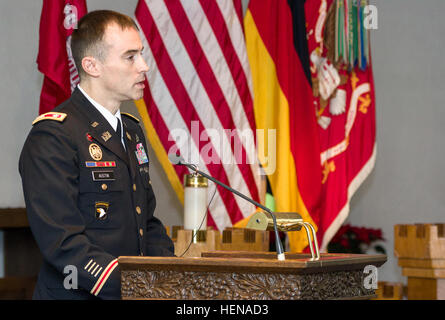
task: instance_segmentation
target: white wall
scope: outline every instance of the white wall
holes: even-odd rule
[[[10,1],[0,0],[0,37],[2,44],[0,48],[0,108],[1,112],[0,123],[0,169],[0,207],[24,207],[24,202],[21,187],[21,181],[18,172],[18,159],[20,151],[33,119],[38,114],[38,99],[42,78],[37,71],[35,62],[37,51],[39,18],[41,5],[40,1]],[[4,276],[4,265],[3,258],[0,261],[0,276]],[[3,257],[3,236],[2,232],[0,247],[0,258]]]
[[[35,61],[37,56],[38,36],[38,26],[41,5],[40,1],[9,1],[1,0],[0,5],[0,37],[2,44],[0,48],[0,98],[0,106],[2,114],[0,118],[0,144],[1,160],[0,207],[16,207],[24,205],[21,189],[21,182],[18,170],[18,159],[22,146],[30,127],[32,121],[38,113],[38,103],[42,77],[37,71]]]
[[[379,280],[396,281],[405,281],[393,255],[393,225],[403,223],[426,222],[444,222],[445,191],[444,144],[442,140],[445,135],[445,108],[443,104],[445,65],[441,59],[445,46],[442,36],[445,32],[445,22],[442,17],[445,7],[444,0],[375,0],[379,16],[379,29],[372,32],[372,50],[377,101],[377,128],[378,150],[376,166],[374,170],[353,198],[348,222],[354,225],[381,228],[387,240],[384,244],[388,252],[388,262],[380,269]],[[37,70],[35,61],[38,47],[38,28],[42,1],[17,0],[13,1],[0,0],[0,98],[0,140],[0,207],[20,207],[24,205],[17,165],[19,154],[32,122],[37,115],[42,76]],[[158,202],[156,214],[167,225],[183,224],[181,207],[151,149],[147,151],[152,160],[151,174]],[[137,0],[87,0],[89,10],[110,9],[133,15]],[[122,109],[138,114],[132,103],[126,103]],[[3,276],[3,266],[0,262],[0,277]],[[0,258],[3,255],[0,235]],[[244,8],[249,0],[243,0]]]
[[[394,239],[393,230],[395,224],[429,223],[445,222],[445,151],[444,147],[445,127],[444,87],[445,65],[442,59],[445,49],[443,38],[445,31],[445,22],[442,15],[445,10],[445,1],[441,0],[418,1],[414,0],[376,0],[379,17],[379,29],[372,32],[372,48],[377,106],[377,159],[375,169],[353,199],[348,221],[354,225],[382,228],[387,240],[385,244],[389,260],[380,270],[379,276],[380,280],[406,282],[406,277],[401,277],[401,270],[394,255]]]

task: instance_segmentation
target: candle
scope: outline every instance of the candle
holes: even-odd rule
[[[190,174],[184,176],[184,230],[206,230],[207,226],[207,192],[208,182],[206,178],[198,174]]]

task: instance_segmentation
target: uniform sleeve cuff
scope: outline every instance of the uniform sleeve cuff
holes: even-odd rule
[[[107,265],[103,271],[95,284],[90,292],[92,294],[96,296],[98,295],[113,271],[118,265],[118,260],[114,259]]]

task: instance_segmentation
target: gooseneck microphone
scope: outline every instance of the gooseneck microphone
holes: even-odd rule
[[[277,227],[276,218],[273,212],[268,208],[253,200],[236,190],[228,186],[198,169],[195,165],[187,163],[184,160],[181,156],[174,154],[169,154],[168,157],[171,163],[175,165],[182,165],[187,167],[197,173],[203,176],[224,188],[229,191],[237,195],[247,201],[262,209],[267,212],[272,216],[275,235],[276,240],[277,254],[278,260],[285,260],[285,256],[282,244],[279,235]]]

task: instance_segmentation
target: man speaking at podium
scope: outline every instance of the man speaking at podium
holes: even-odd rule
[[[44,258],[33,299],[120,299],[120,274],[117,257],[123,255],[174,256],[173,244],[161,222],[153,215],[156,203],[149,174],[149,162],[145,138],[136,117],[119,112],[122,101],[140,99],[143,95],[145,74],[149,69],[141,54],[143,47],[135,22],[129,17],[113,11],[93,11],[82,18],[72,36],[72,52],[80,77],[80,83],[69,99],[50,112],[39,116],[35,121],[21,153],[19,165],[30,227]]]

